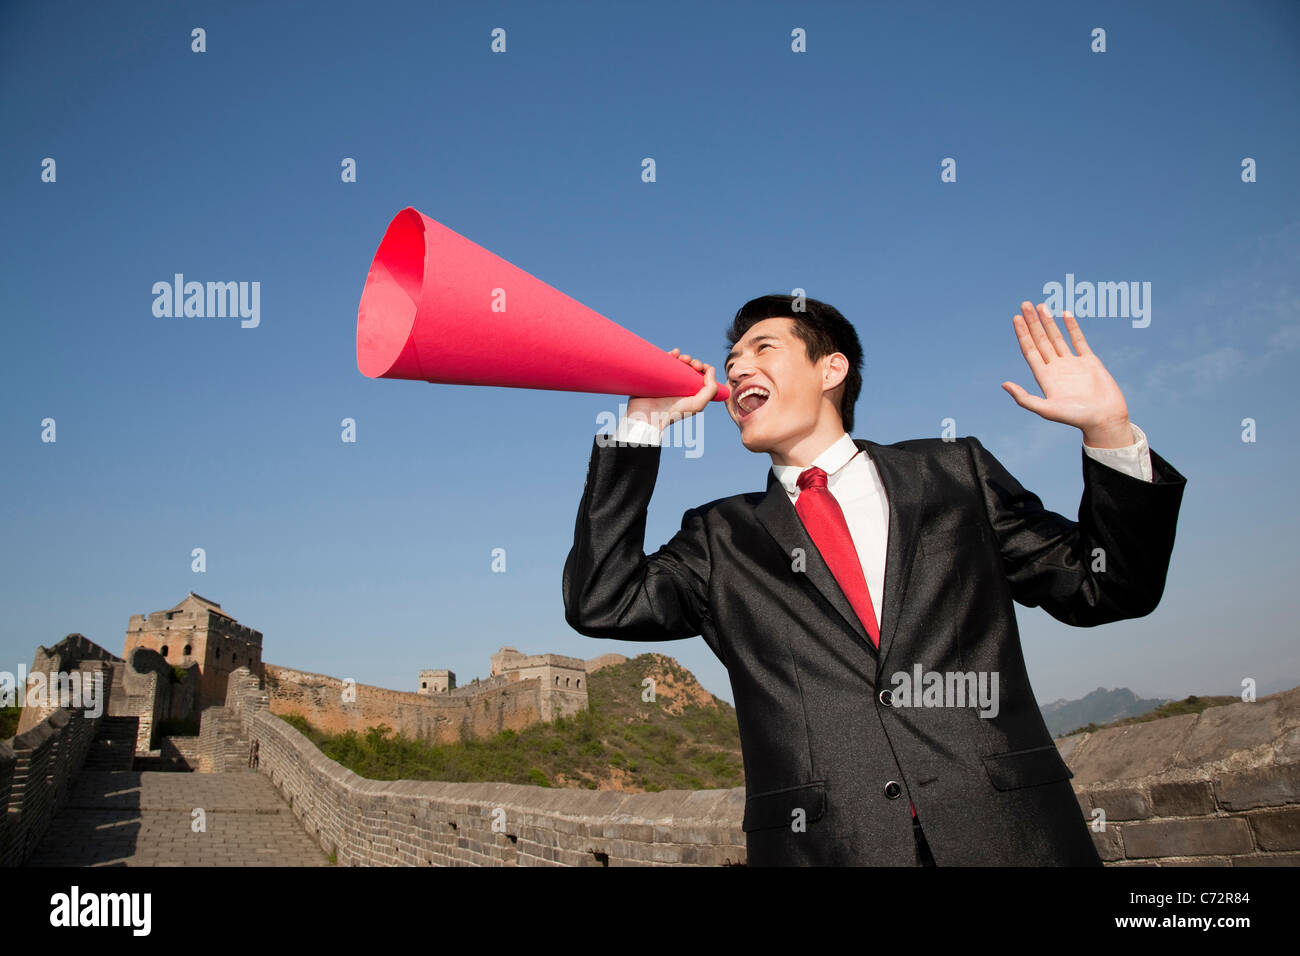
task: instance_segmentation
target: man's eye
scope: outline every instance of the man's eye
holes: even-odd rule
[[[760,345],[756,351],[761,352],[763,348],[772,346],[772,343],[765,342],[760,344]],[[724,374],[729,375],[731,370],[731,365],[729,364],[724,367]]]

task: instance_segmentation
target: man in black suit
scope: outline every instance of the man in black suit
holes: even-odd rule
[[[1116,384],[1090,349],[1070,312],[1063,315],[1076,355],[1045,308],[1025,302],[1012,324],[1043,398],[1003,382],[1017,403],[1043,417],[1082,429],[1084,487],[1077,523],[1046,509],[974,438],[908,440],[886,445],[850,437],[863,357],[857,334],[837,309],[813,299],[766,295],[743,306],[728,333],[727,408],[746,448],[772,457],[766,491],[726,497],[687,511],[674,538],[650,556],[643,552],[646,513],[658,472],[660,429],[707,406],[717,389],[714,367],[671,351],[706,376],[700,392],[688,398],[632,398],[614,436],[596,435],[562,584],[567,620],[580,634],[600,638],[655,642],[701,635],[730,673],[747,782],[743,824],[750,865],[1101,865],[1064,765],[1041,716],[1027,676],[1012,601],[1043,609],[1059,620],[1082,628],[1151,613],[1162,596],[1185,478],[1146,445]]]

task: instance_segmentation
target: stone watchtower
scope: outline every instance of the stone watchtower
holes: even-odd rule
[[[505,675],[511,680],[519,680],[537,677],[541,678],[544,686],[552,689],[585,690],[586,666],[585,660],[556,654],[525,655],[512,647],[503,647],[490,657],[492,676]]]
[[[130,617],[125,639],[124,657],[129,659],[133,648],[142,646],[159,653],[170,665],[198,664],[200,675],[198,689],[198,709],[225,704],[228,675],[238,667],[247,666],[253,674],[262,677],[262,633],[239,623],[214,602],[191,592],[184,600],[171,609]]]
[[[436,694],[445,694],[456,687],[456,680],[454,672],[444,669],[426,669],[420,671],[418,693],[427,695]]]
[[[490,657],[492,678],[502,678],[511,683],[535,678],[540,680],[540,708],[542,720],[549,721],[559,716],[571,715],[587,707],[586,664],[584,659],[549,653],[528,656],[511,647],[503,647]]]

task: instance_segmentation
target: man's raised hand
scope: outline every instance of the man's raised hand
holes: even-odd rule
[[[1015,383],[1005,382],[1001,385],[1019,405],[1049,420],[1077,426],[1082,430],[1085,444],[1094,447],[1122,447],[1133,442],[1126,403],[1118,385],[1088,346],[1078,323],[1068,310],[1062,314],[1077,355],[1073,353],[1055,323],[1045,303],[1039,305],[1037,312],[1029,301],[1021,304],[1021,313],[1013,317],[1013,323],[1022,352],[1043,394],[1042,398],[1032,395]]]

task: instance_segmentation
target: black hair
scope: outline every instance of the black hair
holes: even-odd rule
[[[862,380],[863,350],[854,326],[833,306],[809,297],[796,298],[790,295],[772,294],[752,299],[740,308],[726,334],[729,347],[734,346],[754,324],[769,318],[784,317],[794,319],[793,332],[804,344],[809,360],[813,362],[839,351],[845,355],[849,364],[847,375],[841,384],[840,414],[845,431],[851,434],[854,422],[854,408],[861,389]],[[795,310],[796,301],[804,308]]]

